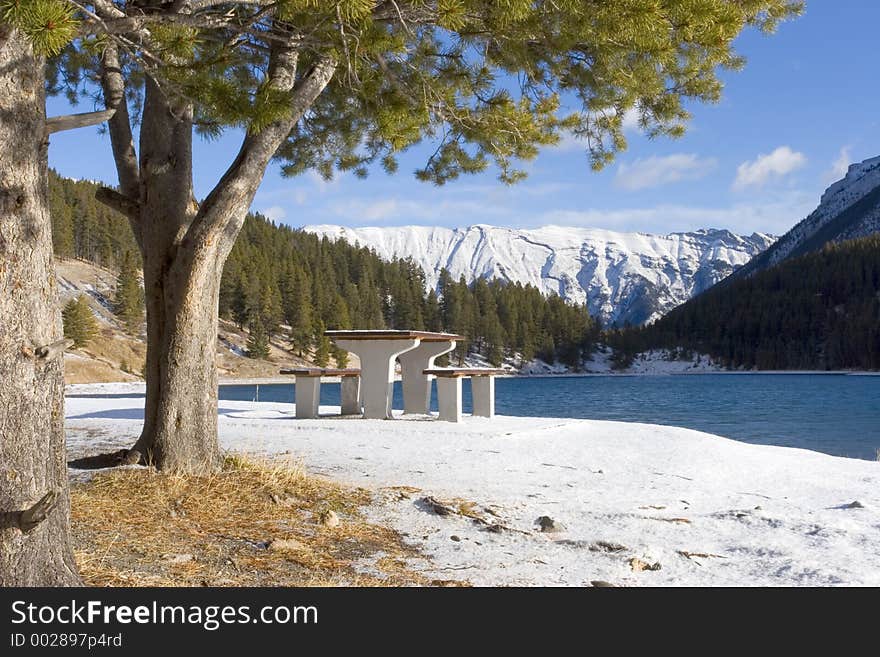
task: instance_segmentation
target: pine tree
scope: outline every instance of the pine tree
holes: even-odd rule
[[[265,321],[258,314],[254,314],[249,322],[249,334],[246,353],[249,358],[258,359],[264,359],[268,358],[270,352],[269,345],[269,336],[265,328]]]
[[[336,293],[329,313],[330,319],[327,325],[340,330],[352,328],[352,324],[348,305],[342,294]]]
[[[77,32],[73,6],[59,0],[0,0],[0,207],[0,387],[2,403],[0,426],[0,517],[0,587],[73,586],[80,583],[71,545],[69,515],[69,486],[64,443],[64,411],[63,358],[28,358],[22,352],[56,343],[61,336],[52,253],[52,224],[47,179],[47,152],[49,128],[64,128],[46,117],[45,90],[45,57],[56,55]]]
[[[85,295],[80,295],[67,303],[63,310],[62,315],[64,330],[64,336],[74,341],[74,346],[79,349],[89,343],[98,334],[98,324]]]
[[[313,340],[313,331],[314,319],[308,282],[304,273],[294,277],[294,281],[290,295],[290,301],[285,311],[286,318],[290,326],[289,339],[292,347],[301,357],[312,348]]]
[[[238,277],[232,297],[231,306],[232,315],[239,328],[244,328],[248,321],[251,310],[248,305],[248,296],[243,275]]]
[[[349,353],[345,350],[338,347],[334,345],[331,349],[331,353],[334,360],[337,368],[342,369],[347,368],[349,363]]]
[[[442,320],[440,304],[435,290],[431,289],[428,293],[425,303],[425,326],[426,330],[438,332],[442,330]]]
[[[503,330],[498,320],[497,315],[493,315],[489,320],[486,327],[485,339],[486,347],[486,355],[487,359],[493,366],[498,367],[503,363],[504,355],[504,347]]]
[[[269,337],[277,332],[283,315],[280,291],[276,283],[275,285],[265,285],[260,296],[259,311],[259,316],[263,322],[265,331]]]
[[[133,334],[139,331],[144,315],[144,293],[140,283],[134,257],[130,251],[126,251],[123,257],[120,270],[117,279],[113,306],[114,312],[121,320],[129,333]]]
[[[327,367],[329,364],[332,346],[329,337],[323,334],[323,324],[319,324],[319,328],[316,332],[315,339],[316,347],[313,359],[316,366],[321,367]]]

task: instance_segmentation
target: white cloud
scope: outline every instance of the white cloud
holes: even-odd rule
[[[561,135],[559,142],[550,148],[555,151],[565,152],[576,151],[587,151],[587,141],[567,131]],[[641,132],[639,124],[639,114],[637,108],[631,108],[625,112],[622,121],[622,126],[623,132],[631,134]]]
[[[495,217],[502,224],[510,209],[487,199],[483,201],[467,200],[423,200],[394,198],[378,199],[346,198],[325,205],[325,212],[336,221],[341,221],[345,225],[394,225],[400,222],[427,225],[469,225],[477,223],[487,223],[487,217]]]
[[[418,225],[456,227],[485,224],[515,228],[533,228],[550,225],[601,228],[617,231],[662,234],[706,228],[725,228],[740,234],[759,232],[781,235],[815,208],[816,198],[814,193],[801,190],[787,190],[765,195],[753,201],[719,206],[703,206],[676,204],[664,204],[642,207],[565,209],[549,207],[539,211],[530,211],[516,198],[483,197],[478,199],[451,198],[446,200],[398,197],[387,199],[352,197],[337,200],[315,208],[305,223],[359,226]]]
[[[830,184],[839,180],[846,175],[849,166],[852,162],[851,151],[851,146],[845,146],[841,148],[837,157],[833,162],[830,169],[826,171],[823,177],[824,184]]]
[[[330,180],[326,180],[323,176],[311,168],[304,174],[305,178],[308,182],[310,187],[315,187],[321,193],[325,193],[339,186],[342,180],[346,176],[346,172],[334,171],[334,175]]]
[[[637,108],[630,108],[624,113],[622,126],[624,132],[633,132],[640,131],[639,120],[640,117]]]
[[[615,179],[615,186],[630,191],[634,191],[681,181],[698,179],[704,176],[716,166],[717,162],[712,158],[701,158],[695,154],[674,154],[666,156],[654,156],[636,159],[632,164],[620,163]]]
[[[743,162],[739,165],[733,186],[734,190],[741,190],[753,186],[760,187],[772,179],[783,177],[796,170],[803,167],[807,162],[806,156],[802,153],[794,151],[789,146],[782,146],[767,154],[761,154],[755,160]]]
[[[278,222],[284,219],[287,215],[286,210],[282,207],[278,205],[276,205],[263,209],[261,212],[265,217],[274,222]]]
[[[394,199],[385,199],[366,204],[361,207],[359,214],[361,219],[369,221],[385,221],[399,214],[398,202]]]
[[[716,207],[677,205],[661,205],[639,208],[568,210],[552,210],[530,218],[525,224],[529,227],[553,225],[603,228],[616,231],[661,234],[690,231],[702,228],[723,228],[739,234],[749,234],[753,232],[781,235],[806,216],[815,208],[816,199],[813,194],[802,192],[791,192],[763,202],[747,203]]]

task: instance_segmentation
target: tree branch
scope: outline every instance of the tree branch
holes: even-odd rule
[[[31,531],[48,517],[57,505],[61,498],[61,494],[59,490],[52,490],[47,493],[37,502],[29,508],[21,512],[19,519],[19,526],[22,532],[26,533]]]
[[[70,339],[64,339],[54,343],[36,348],[34,351],[35,356],[40,360],[46,362],[50,362],[63,354],[68,349],[74,345],[74,341]]]
[[[130,218],[135,217],[139,217],[140,209],[140,204],[136,201],[108,187],[99,187],[96,191],[95,196],[96,200]]]
[[[139,169],[126,97],[125,81],[121,67],[117,44],[110,42],[104,48],[101,55],[101,85],[106,107],[116,111],[108,123],[112,149],[122,193],[132,199],[137,198],[139,191]]]
[[[85,36],[101,34],[115,35],[137,33],[151,25],[164,24],[179,25],[201,29],[235,28],[238,21],[232,17],[212,15],[201,15],[195,16],[187,14],[172,13],[168,14],[147,14],[135,16],[124,16],[99,20],[91,19],[83,21],[78,28],[78,36]]]
[[[294,84],[297,53],[292,49],[276,49],[271,66],[270,84],[276,89],[282,91],[291,91],[291,112],[285,119],[277,121],[258,132],[247,134],[236,158],[203,203],[186,236],[186,240],[198,244],[225,237],[230,247],[238,231],[270,161],[294,127],[330,82],[337,68],[337,60],[328,56],[321,58],[306,75]]]
[[[115,109],[106,109],[106,110],[57,116],[46,119],[46,135],[69,130],[101,124],[111,118],[115,112]]]

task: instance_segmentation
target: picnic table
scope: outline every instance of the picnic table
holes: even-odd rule
[[[395,360],[400,360],[405,413],[428,414],[429,408],[432,375],[425,372],[434,367],[434,359],[453,350],[462,336],[448,333],[405,330],[329,330],[324,333],[333,340],[338,347],[357,355],[360,359],[361,381],[360,390],[364,417],[371,419],[390,419],[392,415],[392,400]]]

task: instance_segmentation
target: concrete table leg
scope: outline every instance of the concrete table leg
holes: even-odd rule
[[[423,373],[423,371],[434,367],[434,360],[438,357],[453,350],[456,345],[456,341],[452,340],[441,341],[423,342],[417,347],[400,355],[398,359],[401,364],[402,383],[404,400],[404,412],[410,414],[428,414],[430,405],[431,381],[432,377]]]
[[[341,411],[342,415],[349,415],[360,414],[362,411],[362,406],[360,402],[360,376],[347,376],[341,378]]]
[[[295,384],[295,403],[296,417],[302,419],[317,418],[319,414],[320,384],[321,380],[320,376],[297,376]]]
[[[473,376],[471,380],[473,416],[487,417],[489,418],[494,417],[495,399],[495,376]]]
[[[443,376],[436,379],[438,395],[439,419],[452,422],[460,422],[462,418],[462,383],[460,377],[453,377]]]
[[[374,340],[351,340],[339,339],[335,341],[338,347],[354,353],[359,357],[361,366],[361,386],[363,399],[364,417],[368,419],[388,419],[392,417],[391,409],[394,375],[394,362],[399,355],[418,346],[421,341],[417,338]]]

